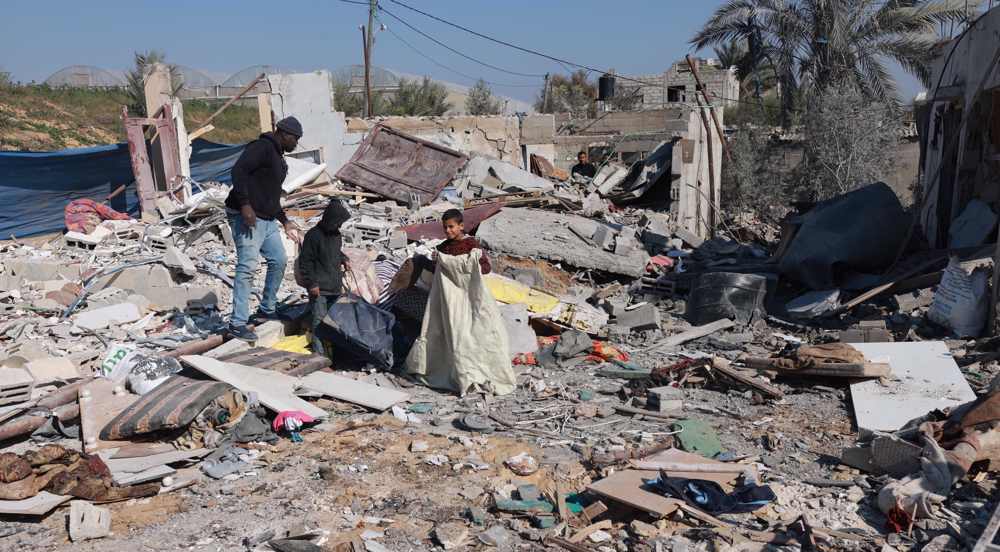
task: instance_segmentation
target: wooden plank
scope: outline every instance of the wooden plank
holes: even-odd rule
[[[780,375],[795,376],[811,376],[857,378],[874,377],[887,377],[891,375],[891,366],[887,363],[876,363],[872,362],[860,363],[826,363],[818,364],[813,367],[802,369],[788,368],[778,363],[778,359],[760,358],[748,358],[743,361],[749,368],[761,371],[769,371],[776,372]]]
[[[121,447],[132,444],[131,441],[104,441],[99,438],[101,430],[115,417],[138,400],[139,396],[125,392],[121,384],[117,385],[110,380],[99,378],[78,389],[78,399],[80,408],[81,434],[85,453],[93,453],[99,450]],[[115,388],[119,388],[120,394],[114,394]]]
[[[270,104],[270,93],[259,93],[257,96],[259,123],[260,132],[263,133],[272,132],[274,129],[273,115]]]
[[[876,379],[853,383],[850,388],[858,428],[883,431],[895,431],[907,422],[933,410],[951,407],[975,400],[976,396],[954,360],[946,344],[939,341],[923,342],[881,343],[859,343],[851,345],[864,354],[868,362],[888,359],[894,378],[885,385]]]
[[[977,542],[972,552],[1000,552],[1000,545],[996,544],[997,540],[997,534],[1000,529],[1000,504],[995,509],[986,527]]]
[[[606,519],[588,526],[578,531],[567,540],[571,543],[577,544],[583,541],[592,534],[598,531],[612,528],[613,526],[611,520]]]
[[[326,396],[352,403],[376,410],[383,411],[400,402],[407,401],[411,395],[401,391],[385,388],[324,372],[314,372],[301,379],[301,387],[321,393]]]
[[[200,128],[189,134],[188,139],[189,143],[193,142],[194,140],[211,131],[215,129],[214,125],[208,124]]]
[[[634,469],[664,471],[670,476],[683,478],[711,480],[717,482],[727,490],[731,490],[731,484],[733,480],[745,471],[755,472],[756,468],[751,465],[721,462],[706,458],[700,455],[686,452],[675,448],[670,448],[642,458],[630,460],[630,464]]]
[[[181,361],[214,379],[228,383],[245,392],[256,392],[261,404],[275,412],[294,410],[300,410],[317,419],[327,418],[327,412],[296,396],[294,391],[298,384],[297,378],[276,372],[248,366],[221,361],[217,359],[197,355],[181,356]]]
[[[764,383],[737,370],[732,368],[728,360],[713,356],[711,368],[715,370],[729,378],[757,390],[770,397],[779,399],[783,397],[783,392],[779,389],[771,385]]]
[[[583,509],[582,514],[587,523],[593,523],[594,519],[608,511],[607,505],[600,501],[596,501]]]
[[[731,319],[722,319],[711,323],[694,327],[679,334],[672,335],[645,350],[648,352],[658,352],[669,348],[678,346],[689,341],[701,338],[719,331],[733,327],[736,324]]]
[[[67,501],[71,500],[72,496],[55,495],[46,491],[41,491],[33,497],[21,500],[0,500],[0,514],[11,515],[24,515],[37,516],[44,515]]]
[[[685,502],[672,498],[668,498],[657,492],[644,489],[644,479],[655,479],[659,476],[657,471],[636,470],[623,470],[588,486],[588,490],[605,497],[657,516],[663,517],[677,510]]]

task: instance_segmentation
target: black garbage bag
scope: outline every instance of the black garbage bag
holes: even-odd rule
[[[733,319],[737,324],[748,325],[763,313],[764,302],[767,292],[767,278],[761,275],[723,272],[701,274],[693,283],[687,303],[686,317],[692,325],[704,325],[723,319]]]
[[[393,328],[396,322],[393,314],[369,303],[359,296],[352,294],[342,294],[330,308],[321,325],[317,329],[317,336],[332,343],[336,357],[363,363],[369,363],[380,369],[392,369],[394,356]]]
[[[815,290],[830,290],[838,287],[847,272],[878,272],[890,266],[894,261],[908,233],[910,218],[901,205],[897,196],[886,184],[878,182],[817,204],[813,209],[790,220],[801,225],[779,263],[779,272]]]

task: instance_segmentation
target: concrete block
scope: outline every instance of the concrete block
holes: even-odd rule
[[[616,255],[627,256],[633,252],[638,242],[636,231],[634,228],[626,226],[619,231],[614,244],[614,252]]]
[[[704,243],[704,239],[700,238],[694,233],[682,228],[674,230],[674,235],[692,248],[698,248]]]
[[[625,300],[621,298],[613,298],[615,297],[601,301],[600,305],[611,317],[617,317],[624,313],[626,310],[627,305]]]
[[[626,311],[616,318],[616,324],[628,328],[633,331],[640,331],[658,329],[660,328],[660,316],[659,309],[651,303],[648,303],[635,309]]]
[[[128,302],[86,311],[77,314],[72,318],[76,326],[92,330],[103,329],[113,325],[129,323],[138,320],[141,316],[139,309],[136,305]]]
[[[916,291],[901,294],[894,296],[899,308],[900,312],[908,314],[917,309],[930,306],[933,301],[933,292],[931,288],[927,288]]]
[[[174,246],[169,246],[164,255],[162,261],[165,266],[175,270],[187,276],[192,277],[198,273],[195,265],[187,255]]]
[[[396,229],[389,235],[389,248],[394,250],[397,249],[401,249],[406,247],[408,243],[407,233],[401,229]]]
[[[138,294],[148,299],[151,305],[164,310],[175,309],[184,309],[190,301],[199,301],[205,304],[218,304],[218,287],[186,286],[154,286],[139,290],[135,290]]]
[[[647,408],[653,410],[660,412],[669,412],[683,409],[683,399],[684,395],[683,390],[670,386],[665,386],[661,387],[653,388],[647,390]]]
[[[111,512],[107,509],[94,506],[88,502],[81,500],[75,500],[70,502],[69,527],[69,535],[71,540],[75,542],[92,539],[102,538],[111,534]]]
[[[130,290],[143,295],[149,295],[144,291],[152,287],[170,287],[175,285],[169,269],[161,265],[147,265],[143,266],[127,268],[116,274],[96,278],[91,291],[97,291],[112,286],[122,289]]]
[[[598,224],[591,238],[600,248],[611,252],[614,249],[616,233],[612,228],[603,224]]]

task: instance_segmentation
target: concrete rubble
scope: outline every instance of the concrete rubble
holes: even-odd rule
[[[575,183],[471,152],[440,194],[426,202],[396,202],[328,177],[306,183],[284,198],[287,213],[304,229],[315,225],[329,201],[344,201],[353,216],[343,229],[352,260],[347,288],[394,315],[392,369],[343,346],[325,358],[309,350],[310,303],[294,277],[295,244],[279,294],[279,319],[258,324],[255,344],[225,336],[236,258],[222,207],[165,205],[177,215],[153,222],[102,223],[96,236],[0,243],[0,369],[10,371],[0,388],[0,547],[15,549],[135,550],[139,542],[163,550],[552,550],[936,550],[955,542],[971,548],[998,502],[997,475],[1000,458],[1000,342],[993,336],[965,340],[927,318],[934,294],[927,279],[948,265],[948,252],[919,252],[908,262],[866,257],[864,269],[882,268],[879,279],[859,288],[839,272],[831,273],[838,293],[823,293],[824,309],[789,309],[791,301],[812,291],[802,276],[810,267],[780,268],[789,242],[807,243],[807,226],[792,236],[735,212],[709,233],[683,219],[665,203],[635,207],[635,196],[670,185],[671,155],[662,149],[631,184],[627,167],[607,163],[592,182]],[[485,207],[475,233],[494,266],[484,283],[500,306],[517,383],[512,394],[439,392],[406,376],[402,367],[425,314],[389,284],[407,260],[429,253],[441,239],[407,231],[438,222],[444,210]],[[709,274],[721,282],[688,313],[689,294]],[[907,396],[906,419],[887,427],[866,420],[898,415],[901,396]],[[300,79],[271,77],[272,86],[289,93]],[[749,291],[738,283],[752,276],[759,286]],[[963,251],[965,262],[992,260]],[[302,81],[325,87],[322,75]],[[419,283],[407,291],[428,296]],[[265,268],[254,277],[260,290]]]

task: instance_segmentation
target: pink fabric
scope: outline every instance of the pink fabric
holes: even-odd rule
[[[119,212],[107,206],[90,199],[76,199],[67,204],[64,210],[66,228],[70,231],[74,231],[86,234],[93,232],[97,225],[104,220],[126,220],[130,218],[128,214]]]
[[[304,424],[315,422],[315,419],[311,416],[301,411],[281,411],[276,417],[272,424],[273,430],[276,432],[280,432],[285,428],[284,423],[287,418],[293,418]]]

